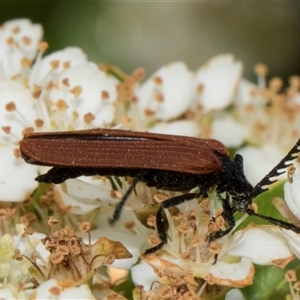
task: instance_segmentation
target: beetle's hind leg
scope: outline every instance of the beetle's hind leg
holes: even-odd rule
[[[119,220],[122,210],[131,193],[135,190],[136,184],[138,183],[139,179],[137,176],[136,178],[134,178],[133,182],[129,188],[127,190],[121,199],[116,206],[112,217],[108,219],[109,224],[113,225],[114,224]]]
[[[148,249],[143,253],[148,254],[153,253],[163,248],[164,244],[168,243],[167,242],[167,234],[164,223],[163,213],[163,209],[173,207],[187,201],[197,198],[203,197],[203,193],[188,193],[190,194],[185,194],[178,196],[173,197],[161,203],[157,212],[156,217],[156,226],[159,237],[161,241],[159,244],[151,248]]]
[[[226,195],[226,199],[225,199],[219,195],[218,194],[219,199],[221,202],[223,209],[222,216],[227,223],[228,224],[228,228],[224,230],[220,230],[212,232],[208,235],[208,239],[207,237],[209,243],[228,234],[234,227],[235,225],[235,221],[233,213],[235,213],[230,205],[229,199],[229,195]]]

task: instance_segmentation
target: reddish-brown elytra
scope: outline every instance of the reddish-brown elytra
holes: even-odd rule
[[[209,189],[214,187],[223,207],[223,216],[228,225],[227,229],[211,233],[208,237],[209,241],[222,237],[231,231],[235,224],[233,214],[237,211],[244,212],[256,216],[287,229],[300,233],[300,229],[292,224],[266,216],[255,213],[250,205],[255,197],[269,188],[265,187],[275,181],[269,178],[279,176],[295,157],[295,153],[299,153],[300,139],[285,157],[254,187],[247,180],[243,171],[243,157],[237,154],[232,161],[225,146],[221,142],[210,139],[201,139],[189,137],[111,129],[94,129],[88,130],[61,132],[31,133],[25,135],[20,144],[20,148],[22,156],[26,162],[39,165],[54,166],[47,173],[37,177],[36,181],[50,183],[60,183],[70,178],[75,178],[82,175],[89,176],[93,175],[110,176],[130,176],[136,178],[115,209],[114,215],[110,220],[111,224],[118,220],[124,204],[134,189],[137,182],[145,182],[148,186],[171,191],[184,191],[199,187],[199,192],[185,194],[168,199],[161,204],[158,210],[156,219],[158,233],[161,240],[160,244],[147,250],[146,253],[151,253],[161,249],[167,241],[167,236],[164,226],[162,210],[192,199],[205,197]]]

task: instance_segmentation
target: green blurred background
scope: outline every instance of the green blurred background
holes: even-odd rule
[[[70,46],[77,46],[83,49],[88,56],[90,60],[100,63],[104,62],[117,65],[127,72],[131,72],[138,67],[144,67],[148,77],[161,66],[172,61],[182,60],[186,62],[191,69],[195,70],[213,56],[223,53],[232,53],[244,63],[244,77],[255,82],[253,70],[254,65],[259,62],[265,62],[269,66],[270,72],[269,77],[280,76],[287,82],[289,75],[300,74],[300,1],[266,2],[262,1],[244,2],[211,1],[207,2],[153,2],[141,1],[137,2],[119,1],[92,2],[86,1],[24,1],[20,2],[12,1],[0,1],[0,19],[1,23],[14,18],[30,18],[33,22],[42,24],[44,29],[44,39],[51,45],[47,53]]]

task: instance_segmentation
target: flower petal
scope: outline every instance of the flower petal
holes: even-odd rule
[[[33,191],[37,186],[37,182],[33,180],[36,176],[38,167],[27,164],[22,160],[15,157],[13,153],[14,149],[11,147],[0,146],[0,176],[1,194],[0,199],[1,201],[20,202],[26,199]]]
[[[41,25],[37,24],[32,24],[30,20],[26,19],[18,19],[6,22],[1,26],[0,31],[0,78],[5,78],[9,79],[14,76],[23,74],[25,70],[29,66],[25,66],[21,63],[25,60],[29,60],[28,63],[31,63],[31,60],[33,60],[37,52],[38,48],[38,44],[41,40],[43,34],[43,30]]]
[[[78,287],[72,286],[72,282],[68,281],[59,281],[54,279],[50,279],[37,287],[34,291],[30,298],[31,299],[58,299],[56,300],[63,299],[95,299],[88,285],[83,284]]]
[[[246,258],[247,257],[242,257],[240,262],[230,264],[219,261],[211,267],[209,276],[208,274],[205,279],[207,280],[210,285],[215,284],[226,285],[234,287],[244,287],[248,285],[252,284],[255,272],[254,267],[250,259]]]
[[[196,79],[198,86],[201,86],[201,92],[199,100],[201,104],[206,111],[213,110],[220,110],[228,106],[232,102],[234,93],[241,75],[242,71],[242,62],[235,62],[233,56],[229,54],[225,55],[219,55],[212,59],[197,71],[196,75]]]
[[[185,112],[191,104],[195,96],[196,87],[194,75],[190,72],[185,64],[181,62],[175,62],[161,68],[154,74],[143,84],[138,92],[137,91],[139,101],[138,104],[141,110],[147,115],[147,112],[150,111],[154,114],[156,118],[165,121],[176,118]]]
[[[80,179],[70,179],[60,185],[56,185],[54,191],[56,198],[57,203],[62,210],[66,210],[71,212],[75,214],[83,215],[88,213],[103,205],[108,205],[110,201],[114,199],[111,196],[111,186],[109,182],[98,181],[98,185],[89,183],[84,181]]]
[[[231,249],[226,249],[229,255],[249,258],[254,263],[260,265],[274,265],[281,266],[288,263],[294,258],[291,250],[279,227],[267,225],[263,226],[257,226],[253,224],[246,228],[238,231],[231,236],[228,242]]]
[[[212,126],[212,131],[211,138],[214,139],[221,141],[226,147],[237,147],[241,145],[245,140],[248,132],[247,128],[240,123],[234,120],[231,116],[227,114],[223,114],[223,115],[214,119]],[[223,133],[226,132],[226,134]]]
[[[239,150],[238,153],[242,155],[244,159],[244,170],[248,180],[251,184],[255,184],[258,182],[282,159],[283,155],[277,148],[269,144],[265,144],[262,148],[258,148],[251,146],[247,146]],[[252,166],[260,166],[255,168]]]
[[[289,208],[295,216],[299,219],[300,219],[300,175],[298,174],[294,174],[292,179],[293,181],[292,183],[288,182],[287,181],[284,185],[284,192],[285,200]]]
[[[131,273],[132,279],[135,285],[142,285],[146,291],[150,290],[151,286],[158,278],[154,271],[152,267],[144,261],[141,261],[140,263],[136,265],[131,268]],[[143,274],[143,276],[140,275]]]
[[[149,128],[149,132],[159,133],[168,134],[172,134],[197,137],[200,135],[200,129],[196,122],[189,120],[177,120],[179,121],[175,121],[167,123],[159,122],[161,123],[156,123],[153,127]]]

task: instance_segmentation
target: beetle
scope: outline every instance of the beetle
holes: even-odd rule
[[[237,153],[231,161],[227,148],[220,142],[212,139],[202,139],[191,137],[113,129],[93,129],[89,130],[30,133],[26,134],[20,144],[21,155],[27,163],[52,167],[46,174],[40,175],[35,179],[40,182],[59,184],[70,178],[75,178],[82,175],[89,176],[95,175],[108,176],[130,176],[134,178],[133,182],[116,207],[113,216],[108,220],[112,225],[119,219],[123,206],[139,181],[144,182],[147,186],[170,191],[185,191],[198,187],[200,191],[172,197],[161,203],[158,209],[156,219],[156,226],[161,242],[157,246],[147,249],[145,253],[152,253],[160,250],[167,241],[167,236],[163,220],[163,210],[192,199],[205,197],[210,189],[214,187],[217,195],[223,207],[222,215],[228,225],[227,229],[209,233],[208,242],[224,236],[230,232],[235,225],[234,213],[238,211],[258,217],[278,226],[300,233],[300,228],[287,222],[256,213],[251,207],[253,200],[260,194],[267,190],[269,185],[277,181],[271,179],[285,172],[285,168],[291,164],[297,153],[299,153],[300,139],[283,159],[257,184],[253,187],[248,181],[243,170],[243,157]]]

